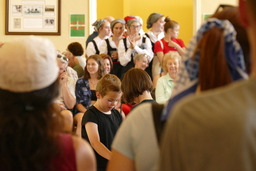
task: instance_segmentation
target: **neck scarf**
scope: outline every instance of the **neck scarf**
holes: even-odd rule
[[[194,52],[199,42],[203,36],[203,34],[209,30],[214,27],[222,28],[224,30],[225,46],[225,52],[226,60],[230,70],[231,76],[234,81],[241,79],[247,79],[248,77],[245,67],[243,55],[241,48],[239,44],[236,39],[236,32],[232,24],[227,20],[220,20],[213,18],[208,18],[198,31],[196,35],[194,35],[188,46],[187,51],[183,58],[182,62],[180,66],[178,75],[177,76],[177,81],[175,84],[172,95],[163,111],[162,116],[162,120],[166,120],[171,112],[172,109],[175,103],[182,98],[196,91],[198,84],[198,75],[199,69],[200,51]],[[195,52],[195,59],[191,59]]]

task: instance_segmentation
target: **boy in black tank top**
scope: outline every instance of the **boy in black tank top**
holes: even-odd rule
[[[110,74],[106,74],[98,83],[96,87],[96,94],[97,100],[94,105],[88,108],[83,117],[82,122],[82,137],[88,141],[89,141],[95,153],[97,161],[97,171],[105,171],[106,169],[107,163],[110,158],[111,154],[111,145],[115,135],[125,115],[119,113],[115,108],[122,95],[121,88],[121,81],[114,75]]]

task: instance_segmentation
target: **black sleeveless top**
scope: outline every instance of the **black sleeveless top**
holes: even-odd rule
[[[107,46],[107,53],[111,58],[112,53],[118,50],[116,49],[118,48],[114,48],[110,46],[110,44],[109,39],[105,39]],[[118,60],[119,59],[114,59],[112,58],[113,63],[114,62],[117,62]]]
[[[96,91],[95,90],[91,90],[91,99],[92,101],[96,101],[97,99],[96,95]]]

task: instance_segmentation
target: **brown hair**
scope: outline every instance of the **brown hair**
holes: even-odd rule
[[[245,29],[242,25],[239,19],[239,11],[237,7],[235,7],[229,6],[225,8],[224,7],[222,11],[217,10],[217,13],[210,17],[216,18],[222,20],[228,20],[231,22],[235,29],[237,33],[237,40],[239,43],[242,49],[244,55],[244,59],[246,67],[246,68],[248,75],[251,71],[251,67],[250,52],[250,44],[249,42],[247,33]]]
[[[110,70],[114,69],[113,68],[113,64],[112,60],[110,56],[106,54],[100,54],[100,56],[101,56],[103,60],[108,59],[110,63]]]
[[[116,76],[112,74],[107,74],[105,75],[101,78],[97,84],[96,88],[96,92],[99,92],[102,97],[103,97],[110,91],[118,92],[121,93],[121,83],[120,79]]]
[[[132,68],[125,73],[122,82],[121,89],[123,93],[123,98],[126,103],[133,103],[135,97],[139,97],[138,96],[143,94],[143,92],[147,91],[151,92],[153,89],[153,87],[151,79],[147,72],[141,69],[136,68]]]
[[[223,86],[232,82],[232,78],[228,66],[225,55],[225,49],[224,30],[220,28],[216,27],[213,27],[213,28],[207,31],[202,38],[198,44],[193,57],[194,59],[197,52],[200,52],[199,71],[199,77],[198,75],[199,80],[200,90],[202,91],[215,88],[222,86]]]
[[[73,42],[69,44],[67,48],[69,52],[70,51],[74,56],[82,56],[84,52],[82,45],[78,42]]]
[[[247,0],[248,4],[248,5],[251,9],[254,15],[255,18],[256,16],[256,9],[255,11],[256,1],[254,0]]]
[[[84,72],[84,79],[88,80],[88,79],[92,78],[91,77],[87,69],[88,60],[92,59],[96,61],[98,65],[98,74],[97,79],[101,79],[104,75],[105,73],[104,62],[101,56],[99,55],[92,55],[88,57],[86,61],[86,64]]]
[[[1,116],[0,125],[0,147],[1,151],[0,156],[0,170],[6,170],[11,171],[18,170],[22,171],[33,170],[41,171],[48,170],[52,167],[52,161],[60,151],[59,146],[57,141],[61,126],[60,127],[59,119],[60,115],[53,115],[54,111],[52,103],[54,99],[58,96],[59,88],[59,81],[57,80],[48,87],[30,92],[20,93],[11,92],[6,90],[0,89],[0,118]]]
[[[173,20],[172,20],[168,17],[166,17],[164,21],[165,21],[164,27],[164,31],[166,34],[169,29],[174,29],[175,26],[179,25],[179,23]]]

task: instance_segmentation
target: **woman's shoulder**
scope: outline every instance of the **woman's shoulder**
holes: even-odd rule
[[[77,136],[73,135],[70,135],[70,136],[72,140],[73,146],[76,153],[78,152],[82,152],[83,151],[85,152],[90,151],[88,152],[92,151],[91,146],[85,141],[81,138]]]
[[[77,136],[72,136],[73,145],[75,153],[76,159],[80,159],[77,162],[77,170],[96,170],[96,165],[95,156],[93,151],[91,147],[88,142],[87,142],[81,138]]]

